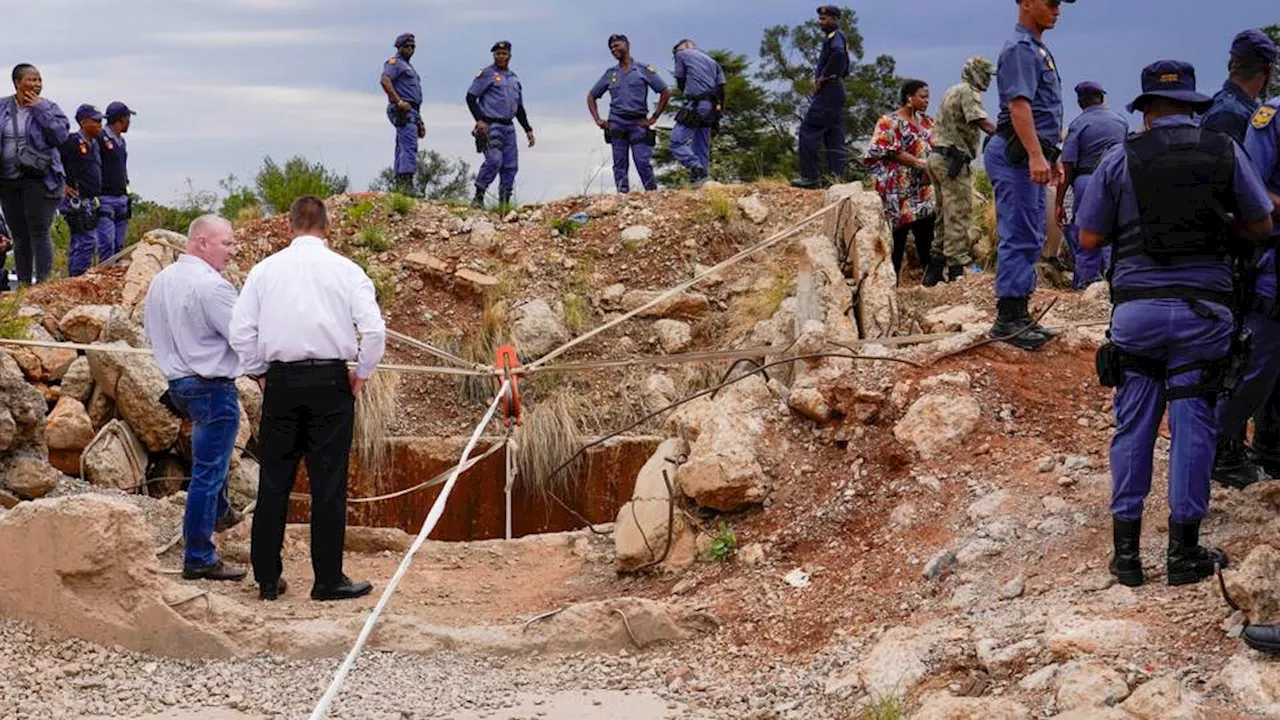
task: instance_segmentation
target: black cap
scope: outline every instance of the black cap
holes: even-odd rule
[[[823,5],[818,7],[816,11],[818,15],[823,16],[823,15],[833,17],[838,19],[842,17],[842,12],[839,7],[832,5]]]
[[[629,41],[628,37],[624,34],[614,34],[609,37],[608,42],[608,47],[611,47],[615,41],[621,41],[627,43],[629,46]]]
[[[491,48],[491,52],[496,52],[502,50],[511,51],[512,47],[511,42],[503,40],[495,43]]]

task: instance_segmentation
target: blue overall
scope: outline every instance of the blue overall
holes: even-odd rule
[[[393,166],[395,175],[414,175],[416,170],[418,143],[418,129],[421,124],[420,107],[423,99],[419,75],[410,62],[400,55],[396,55],[384,62],[383,75],[391,80],[392,86],[400,98],[412,106],[408,112],[401,112],[394,104],[388,103],[386,114],[396,131],[395,152]]]
[[[815,180],[821,177],[821,161],[819,148],[825,149],[829,174],[837,178],[843,178],[846,168],[844,112],[847,95],[843,79],[849,76],[850,68],[846,38],[841,31],[837,30],[826,34],[815,69],[815,80],[825,77],[826,81],[813,97],[798,132],[799,175],[804,179]]]
[[[1218,407],[1218,418],[1222,436],[1237,441],[1244,441],[1248,418],[1254,417],[1254,448],[1270,467],[1280,464],[1280,400],[1276,389],[1280,376],[1280,312],[1264,312],[1274,308],[1277,295],[1276,249],[1267,249],[1259,262],[1256,289],[1262,312],[1251,312],[1245,321],[1253,334],[1253,355],[1245,375],[1235,393]],[[1280,97],[1276,97],[1255,113],[1256,121],[1248,125],[1244,148],[1270,193],[1280,193],[1280,122],[1275,119],[1275,114],[1280,113]],[[1280,228],[1272,236],[1273,243],[1280,238]]]
[[[613,158],[613,173],[617,192],[629,193],[629,155],[634,161],[644,189],[651,191],[658,188],[652,165],[653,144],[650,139],[650,131],[641,124],[648,116],[648,90],[660,93],[668,89],[665,81],[658,75],[655,67],[634,61],[626,68],[616,65],[608,69],[591,89],[591,94],[598,99],[606,92],[610,92],[610,111],[608,121]]]
[[[127,144],[124,138],[113,131],[108,126],[104,126],[102,134],[97,138],[102,164],[102,178],[103,190],[100,200],[100,217],[111,221],[104,237],[110,241],[111,251],[109,255],[117,254],[124,249],[127,237],[130,211],[128,192],[129,180],[127,170]]]
[[[68,254],[68,276],[73,277],[84,274],[95,262],[95,252],[97,262],[104,261],[113,254],[114,223],[112,217],[96,210],[90,211],[93,221],[92,227],[84,227],[70,219],[72,213],[85,213],[84,209],[73,211],[71,199],[64,197],[60,203],[59,210],[70,224],[75,224],[78,229],[70,231]],[[102,193],[102,164],[98,144],[85,138],[79,133],[73,133],[60,148],[67,184],[78,192],[78,200],[82,207],[91,207]]]
[[[714,59],[699,49],[693,48],[676,53],[674,75],[683,88],[686,100],[686,107],[701,121],[705,121],[713,113],[715,105],[714,96],[726,81],[722,68]],[[710,171],[711,126],[692,126],[677,122],[673,128],[671,138],[671,151],[674,158],[685,168]]]
[[[1217,436],[1217,421],[1211,400],[1201,395],[1167,401],[1164,383],[1131,369],[1115,394],[1116,426],[1111,445],[1110,460],[1113,484],[1110,510],[1115,517],[1126,521],[1140,520],[1152,480],[1154,451],[1162,418],[1168,406],[1171,441],[1169,465],[1169,508],[1173,522],[1186,523],[1200,520],[1206,514]],[[1223,358],[1229,353],[1234,325],[1230,309],[1218,303],[1177,299],[1142,299],[1121,303],[1112,313],[1111,338],[1123,351],[1166,363],[1169,368]],[[1138,204],[1130,177],[1124,145],[1114,147],[1102,161],[1076,207],[1077,223],[1081,229],[1106,236],[1139,219]],[[1233,287],[1229,260],[1205,260],[1166,265],[1140,253],[1115,260],[1113,289],[1136,290],[1185,286],[1229,294]],[[1238,147],[1234,186],[1236,215],[1249,221],[1270,213],[1270,202],[1259,179]],[[1169,377],[1170,389],[1201,383],[1203,369],[1192,369]],[[1188,115],[1156,119],[1154,127],[1195,127],[1195,123]]]
[[[1124,141],[1128,134],[1128,120],[1103,105],[1095,105],[1087,108],[1069,126],[1067,138],[1063,144],[1062,162],[1074,164],[1075,177],[1072,183],[1073,196],[1077,202],[1083,197],[1091,174],[1107,151],[1114,145]],[[1075,259],[1075,269],[1073,277],[1073,288],[1080,289],[1102,278],[1103,257],[1109,257],[1109,248],[1090,251],[1079,247],[1078,229],[1073,221],[1064,231]]]
[[[517,135],[512,122],[522,105],[522,83],[512,70],[502,70],[491,64],[479,72],[467,93],[476,98],[485,121],[489,127],[488,141],[483,155],[484,160],[475,181],[476,189],[486,191],[496,177],[500,177],[499,189],[501,194],[508,195],[512,194],[518,169],[518,156]]]
[[[1010,142],[998,134],[990,139],[984,152],[984,163],[995,192],[998,234],[996,296],[1000,299],[1029,297],[1036,287],[1035,264],[1043,246],[1046,234],[1046,187],[1032,182],[1028,167],[1011,167],[1004,156]],[[1061,81],[1054,59],[1047,47],[1019,24],[1012,38],[1006,41],[998,60],[997,81],[1000,104],[998,127],[1011,127],[1010,104],[1020,98],[1030,101],[1036,132],[1039,136],[1055,145],[1061,136],[1063,112]]]

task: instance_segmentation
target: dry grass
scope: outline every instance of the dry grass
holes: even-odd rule
[[[13,339],[27,339],[29,330],[34,323],[34,317],[22,316],[18,314],[22,306],[21,291],[11,293],[5,298],[0,299],[0,338]],[[3,268],[0,268],[0,272],[4,272]]]
[[[504,305],[490,295],[486,295],[480,332],[466,334],[456,354],[468,361],[489,366],[493,365],[498,347],[510,342],[506,322]],[[460,397],[465,401],[475,406],[486,407],[499,387],[492,376],[461,376],[459,380]]]
[[[577,458],[562,471],[552,476],[552,472],[570,459],[582,446],[584,442],[579,426],[580,405],[568,393],[553,395],[526,409],[523,423],[516,429],[515,436],[518,447],[517,463],[520,481],[540,493],[554,492],[560,495],[577,479],[582,468],[583,458]]]
[[[376,371],[368,380],[356,398],[353,448],[359,458],[364,475],[374,479],[381,477],[390,469],[390,457],[388,453],[386,440],[397,413],[397,389],[399,376],[394,373]]]
[[[754,291],[737,300],[732,309],[732,319],[726,332],[726,338],[738,338],[749,334],[758,322],[770,318],[777,312],[784,300],[795,292],[795,276],[776,264],[769,264],[765,266],[771,277],[770,287],[762,291]]]
[[[712,189],[704,192],[707,210],[711,216],[723,223],[729,223],[734,217],[736,206],[735,199],[719,189]]]

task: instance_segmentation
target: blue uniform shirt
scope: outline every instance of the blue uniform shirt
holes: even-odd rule
[[[1061,159],[1064,163],[1074,163],[1077,173],[1086,173],[1097,167],[1101,159],[1112,146],[1125,140],[1129,132],[1128,119],[1102,105],[1095,105],[1088,108],[1071,123],[1063,149]]]
[[[713,95],[717,87],[727,82],[722,68],[713,58],[699,49],[694,48],[681,51],[675,55],[674,77],[684,81],[684,92],[687,97],[700,97]]]
[[[815,68],[815,80],[824,76],[836,78],[843,78],[848,76],[850,71],[850,62],[847,47],[847,41],[841,30],[835,30],[826,34]]]
[[[1280,122],[1275,116],[1280,113],[1280,97],[1275,97],[1258,109],[1247,127],[1244,149],[1248,154],[1252,165],[1262,178],[1266,187],[1270,192],[1280,194]],[[1276,249],[1268,249],[1260,260],[1257,293],[1273,300],[1276,296]],[[1272,232],[1272,238],[1280,238],[1280,226]]]
[[[86,199],[101,196],[103,187],[103,172],[102,161],[98,144],[85,138],[79,132],[71,134],[59,148],[68,184],[75,188],[82,198]]]
[[[1251,118],[1260,105],[1259,101],[1249,97],[1235,83],[1228,79],[1221,90],[1214,95],[1212,107],[1201,117],[1201,127],[1230,135],[1237,143],[1244,144],[1247,129]]]
[[[631,119],[647,116],[649,110],[648,103],[648,89],[659,93],[667,89],[665,81],[658,75],[655,67],[634,60],[630,68],[624,70],[619,64],[607,69],[590,91],[595,98],[601,98],[606,91],[610,93],[610,118]]]
[[[1139,215],[1138,203],[1130,179],[1125,144],[1120,144],[1113,147],[1104,157],[1094,174],[1083,197],[1076,206],[1075,222],[1081,229],[1109,236],[1115,229],[1137,221]],[[1192,286],[1219,292],[1231,292],[1233,287],[1231,267],[1227,261],[1164,266],[1142,253],[1115,262],[1112,286],[1133,289],[1159,288],[1174,285]],[[1254,221],[1272,212],[1272,205],[1260,178],[1241,148],[1235,146],[1236,159],[1234,179],[1235,207],[1227,209],[1245,221]],[[1190,116],[1169,116],[1154,121],[1154,127],[1195,127],[1195,121]]]
[[[392,86],[401,99],[412,104],[420,104],[422,100],[422,93],[420,79],[411,63],[399,54],[388,59],[384,65],[383,74],[391,79]]]
[[[522,103],[522,85],[517,75],[509,69],[501,70],[495,65],[490,65],[479,72],[468,90],[468,94],[478,98],[481,113],[487,118],[510,120],[515,117]]]
[[[1009,105],[1014,99],[1023,98],[1030,102],[1037,134],[1042,138],[1058,146],[1063,124],[1063,105],[1061,81],[1054,58],[1045,45],[1034,37],[1029,30],[1018,24],[1012,38],[1006,41],[999,57],[997,72],[997,80],[1000,108],[997,125],[1011,124]]]
[[[127,195],[129,182],[127,170],[127,145],[123,137],[114,132],[108,125],[104,125],[103,130],[97,139],[100,150],[102,173],[102,195],[116,197]]]

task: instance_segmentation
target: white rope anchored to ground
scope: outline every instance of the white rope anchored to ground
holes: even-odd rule
[[[497,394],[489,405],[487,411],[475,429],[462,453],[461,459],[440,492],[415,540],[405,555],[395,573],[387,584],[375,607],[366,620],[354,644],[337,671],[327,690],[321,698],[310,716],[311,720],[320,720],[324,718],[387,605],[409,568],[415,555],[424,543],[427,537],[439,522],[453,487],[484,431],[492,420],[502,399],[506,396],[511,382],[505,379]]]

